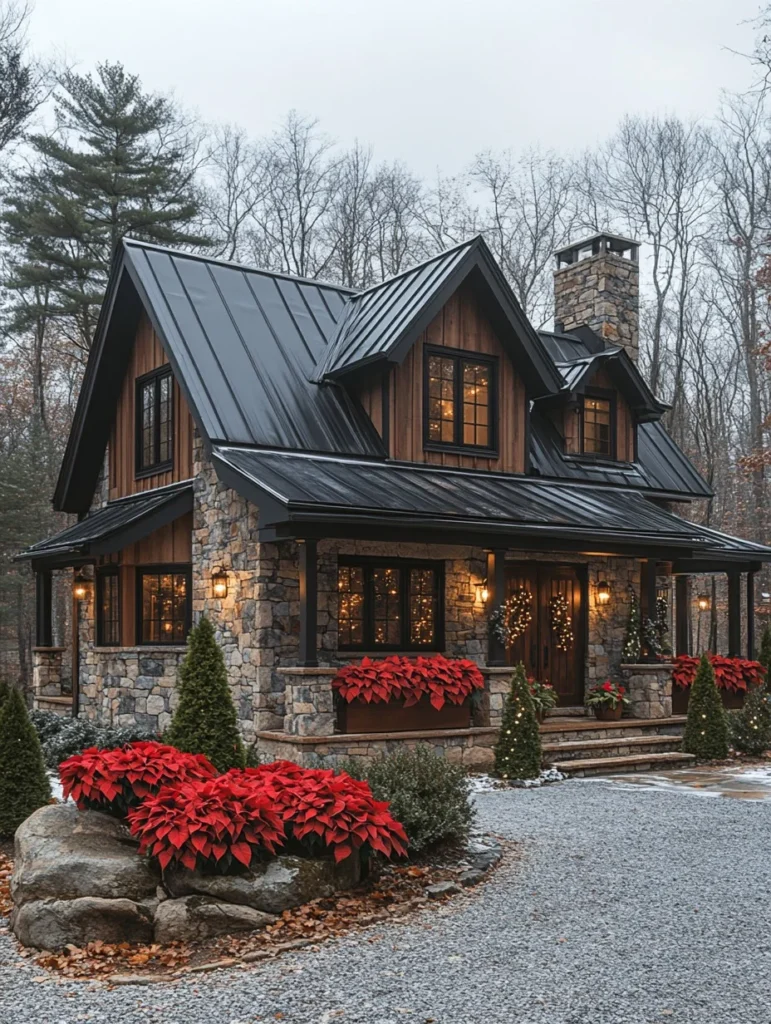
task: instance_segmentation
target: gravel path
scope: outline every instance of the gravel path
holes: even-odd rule
[[[107,1024],[244,1024],[280,1020],[287,1024],[426,1024],[657,1024],[766,1024],[771,1018],[771,801],[755,802],[637,789],[592,780],[567,782],[544,790],[483,793],[478,798],[482,826],[521,842],[521,859],[511,858],[475,893],[403,925],[394,924],[246,970],[219,972],[168,986],[106,989],[72,982],[36,982],[43,972],[19,961],[7,936],[0,936],[0,1024],[74,1024],[83,1020]]]

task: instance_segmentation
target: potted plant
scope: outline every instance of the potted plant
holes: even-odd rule
[[[541,682],[533,677],[529,677],[528,682],[532,699],[535,709],[537,718],[539,722],[543,722],[547,711],[555,707],[557,703],[557,695],[552,685],[546,682]]]
[[[598,720],[607,721],[614,721],[621,718],[625,706],[631,703],[626,695],[625,686],[607,680],[603,683],[592,686],[589,690],[585,702],[588,707],[592,708]]]

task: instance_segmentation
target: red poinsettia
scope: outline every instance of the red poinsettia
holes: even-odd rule
[[[123,817],[129,809],[167,785],[214,778],[217,769],[202,755],[184,753],[171,746],[151,741],[139,741],[120,748],[109,750],[87,749],[59,764],[59,773],[65,798],[72,797],[80,809],[91,808],[105,811]]]
[[[270,793],[253,779],[239,778],[232,773],[214,779],[192,781],[165,788],[130,811],[128,817],[130,831],[140,840],[140,852],[156,857],[162,869],[177,861],[186,868],[209,867],[225,872],[237,864],[249,866],[255,856],[264,853],[274,854],[285,840],[285,830],[280,811]]]
[[[341,667],[331,684],[348,703],[358,699],[371,703],[403,700],[408,707],[418,703],[424,696],[428,697],[433,707],[440,711],[446,702],[460,705],[475,691],[484,689],[484,679],[477,665],[468,659],[450,659],[440,655],[411,658],[396,655],[376,660],[365,657],[361,662]]]
[[[708,654],[714,670],[717,688],[736,692],[746,691],[750,688],[761,684],[765,676],[765,669],[758,661]],[[695,678],[700,658],[680,654],[675,660],[675,665],[672,675],[673,684],[686,689],[691,686]]]
[[[626,695],[626,691],[625,687],[610,680],[606,680],[603,684],[596,684],[589,688],[585,702],[587,706],[593,707],[606,705],[611,708],[616,708],[619,703],[626,705],[630,703],[629,699]]]

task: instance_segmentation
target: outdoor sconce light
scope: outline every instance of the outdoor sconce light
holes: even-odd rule
[[[81,601],[87,599],[90,583],[90,579],[81,573],[78,573],[73,580],[73,595],[76,600]]]
[[[699,611],[709,611],[711,606],[711,600],[709,596],[705,594],[698,597],[697,604]]]
[[[223,598],[227,597],[228,591],[228,579],[226,571],[222,568],[218,568],[213,571],[212,578],[213,593],[216,598]]]
[[[606,605],[610,602],[611,592],[610,584],[605,580],[600,580],[597,585],[597,602],[601,605]]]
[[[486,579],[484,582],[476,586],[476,595],[477,601],[486,604],[489,598],[489,590]]]

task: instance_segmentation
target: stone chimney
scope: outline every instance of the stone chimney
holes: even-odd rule
[[[636,363],[639,352],[639,243],[622,237],[601,233],[557,251],[554,275],[555,331],[570,331],[586,324],[607,343],[623,346]]]

